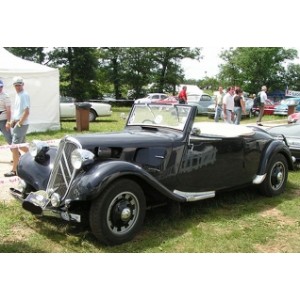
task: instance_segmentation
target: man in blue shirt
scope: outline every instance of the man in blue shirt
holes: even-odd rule
[[[19,149],[24,152],[28,152],[28,147],[20,144],[25,143],[26,134],[28,129],[29,125],[28,119],[30,111],[30,98],[28,94],[24,89],[24,81],[22,77],[14,77],[13,84],[15,88],[17,93],[15,99],[14,110],[11,119],[10,125],[12,129],[12,145],[13,159],[13,163],[12,170],[3,176],[8,177],[17,176],[16,172],[17,166],[19,159]]]

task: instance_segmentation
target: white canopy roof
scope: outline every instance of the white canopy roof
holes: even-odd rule
[[[37,131],[56,130],[60,129],[59,104],[59,70],[19,58],[9,52],[0,46],[0,78],[4,83],[4,92],[8,93],[10,97],[13,110],[13,106],[16,93],[12,83],[14,77],[19,76],[23,77],[25,90],[29,93],[31,104],[29,120],[29,132]]]

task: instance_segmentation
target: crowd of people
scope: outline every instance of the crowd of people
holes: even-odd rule
[[[5,177],[11,177],[17,175],[17,165],[21,154],[20,150],[24,153],[28,151],[28,147],[24,145],[26,139],[26,135],[29,125],[29,121],[28,119],[30,111],[30,99],[29,94],[25,91],[24,86],[24,82],[23,78],[18,76],[13,79],[13,84],[16,91],[15,99],[13,109],[12,111],[11,106],[11,101],[9,96],[4,90],[4,82],[0,79],[0,129],[7,143],[11,145],[12,157],[12,170],[9,172],[4,174]]]
[[[227,88],[227,92],[225,93],[222,86],[220,86],[216,95],[215,106],[215,114],[214,119],[217,123],[222,117],[226,123],[239,125],[241,120],[242,114],[246,114],[245,101],[243,94],[243,90],[239,87],[234,87],[232,86]],[[262,123],[261,123],[264,112],[264,104],[267,97],[267,93],[266,95],[267,87],[263,85],[261,89],[257,96],[259,99],[258,103],[259,109],[259,115],[257,121],[257,126],[262,126]]]
[[[232,86],[228,87],[226,93],[224,91],[222,86],[219,86],[218,90],[216,94],[215,103],[215,110],[214,121],[217,122],[222,118],[226,123],[239,125],[242,117],[242,113],[246,114],[245,100],[243,95],[243,91],[240,87],[236,87]],[[253,95],[254,99],[256,96],[259,100],[257,104],[259,108],[259,113],[257,121],[257,126],[262,126],[262,123],[261,123],[264,112],[264,104],[267,98],[267,88],[264,84],[261,89],[257,96]],[[182,104],[187,104],[187,87],[183,86],[182,90],[178,93],[179,103]]]

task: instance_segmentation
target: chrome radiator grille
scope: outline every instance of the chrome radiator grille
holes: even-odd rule
[[[68,191],[70,185],[72,181],[75,170],[73,168],[71,162],[71,154],[75,149],[82,148],[78,141],[70,137],[66,137],[60,142],[56,158],[55,159],[53,168],[48,184],[47,188],[47,192],[55,192],[59,194],[63,199],[66,195]]]

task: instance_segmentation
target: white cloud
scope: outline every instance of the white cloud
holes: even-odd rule
[[[217,47],[203,47],[201,54],[204,58],[199,61],[194,60],[187,58],[182,60],[182,67],[184,70],[186,79],[194,79],[198,80],[204,78],[205,76],[212,77],[218,74],[219,70],[218,66],[222,63],[222,59],[218,56],[225,48]]]

